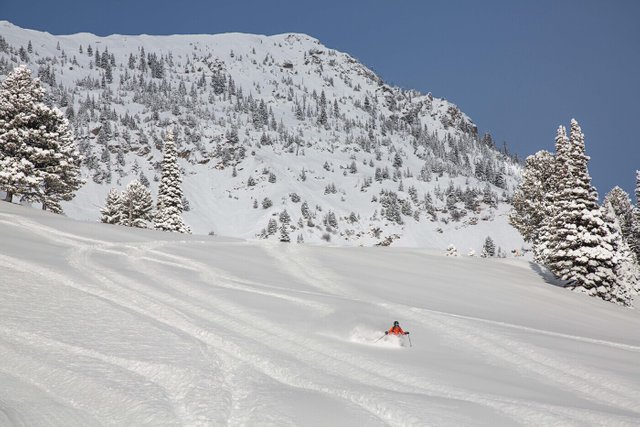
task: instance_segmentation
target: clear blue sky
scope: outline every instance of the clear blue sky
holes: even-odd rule
[[[481,132],[490,131],[498,143],[507,142],[512,151],[524,157],[541,149],[552,150],[556,127],[575,117],[580,122],[586,137],[587,153],[591,156],[590,171],[601,197],[617,184],[631,193],[635,186],[635,170],[640,168],[640,133],[636,128],[640,118],[640,0],[438,0],[339,0],[298,0],[168,1],[164,0],[102,1],[37,0],[21,1],[0,0],[0,17],[22,27],[63,34],[85,31],[100,35],[131,34],[217,33],[234,31],[267,34],[302,32],[318,38],[323,44],[349,53],[377,72],[386,81],[403,87],[427,91],[454,102],[478,124]]]

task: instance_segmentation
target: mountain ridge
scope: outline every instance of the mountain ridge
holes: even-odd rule
[[[269,220],[289,210],[291,235],[307,242],[343,244],[395,244],[444,248],[450,243],[480,251],[484,238],[491,235],[498,244],[510,249],[521,247],[523,242],[505,220],[509,199],[519,178],[520,165],[506,153],[498,151],[489,136],[479,137],[475,123],[453,103],[430,95],[387,85],[378,75],[346,53],[323,46],[319,40],[297,32],[267,36],[244,34],[134,36],[128,35],[96,36],[85,32],[61,37],[21,28],[1,20],[0,33],[7,46],[0,50],[0,76],[19,63],[26,63],[47,87],[51,103],[66,109],[85,159],[84,170],[88,182],[64,211],[78,219],[96,219],[109,187],[123,188],[131,179],[145,177],[151,190],[155,192],[163,135],[168,126],[174,126],[184,174],[184,190],[190,209],[184,217],[196,233],[211,232],[245,238],[265,237]],[[311,206],[311,227],[298,211],[304,201]],[[227,142],[231,130],[237,132],[239,156]],[[273,203],[268,208],[253,207],[267,199]],[[88,55],[89,45],[101,58]],[[314,183],[301,178],[311,172]],[[301,194],[290,195],[292,187]]]

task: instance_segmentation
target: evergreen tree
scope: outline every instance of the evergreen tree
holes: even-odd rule
[[[616,266],[614,272],[617,280],[611,291],[613,301],[626,306],[632,305],[633,294],[640,294],[640,266],[636,257],[626,240],[622,234],[620,221],[616,213],[615,208],[610,201],[605,200],[604,208],[604,218],[606,222],[612,225],[614,237],[613,244],[616,255]]]
[[[485,240],[482,250],[481,255],[481,257],[494,257],[496,254],[496,247],[494,242],[490,236],[488,236]]]
[[[303,218],[307,219],[311,218],[311,215],[308,204],[305,200],[301,205],[301,213]]]
[[[288,223],[282,223],[280,229],[280,239],[279,237],[280,242],[284,242],[288,243],[290,242],[290,238],[288,229],[289,227]]]
[[[103,223],[114,224],[122,224],[123,218],[123,214],[121,200],[121,196],[117,189],[112,188],[108,194],[107,197],[105,206],[101,210],[101,217],[100,221]]]
[[[57,213],[62,213],[61,201],[70,201],[75,195],[75,191],[81,187],[84,182],[81,177],[81,158],[75,143],[67,120],[59,110],[45,107],[40,115],[42,123],[38,133],[39,138],[32,141],[32,146],[38,145],[44,149],[54,151],[55,155],[46,160],[37,159],[34,163],[43,180],[43,184],[38,195],[32,199],[42,203],[42,209]]]
[[[280,222],[284,224],[289,225],[291,220],[290,216],[286,210],[286,209],[280,213],[279,218]]]
[[[534,260],[545,265],[545,256],[552,250],[551,246],[555,241],[555,230],[551,229],[553,216],[558,214],[558,194],[560,194],[560,186],[566,185],[571,179],[568,174],[569,165],[567,163],[568,156],[566,152],[570,143],[569,139],[566,134],[566,130],[564,126],[559,126],[556,134],[555,143],[556,153],[549,167],[552,173],[547,186],[548,190],[543,193],[543,202],[541,206],[544,210],[542,213],[544,219],[539,225],[539,229],[533,246]]]
[[[276,233],[278,229],[277,222],[274,218],[270,218],[268,222],[267,231],[267,235],[272,235]]]
[[[541,151],[527,158],[520,185],[513,197],[513,209],[509,216],[509,223],[521,233],[525,241],[532,242],[535,246],[538,242],[538,235],[544,222],[548,216],[550,207],[547,195],[554,190],[553,182],[554,164],[554,159],[552,154],[546,151]]]
[[[604,201],[605,207],[609,202],[610,208],[618,223],[622,237],[629,243],[633,240],[633,228],[634,224],[633,213],[633,207],[629,195],[623,190],[616,185],[605,197]]]
[[[402,158],[398,152],[396,152],[394,156],[393,165],[394,168],[398,168],[402,167],[403,162]]]
[[[584,137],[577,121],[571,120],[570,140],[563,138],[557,150],[555,171],[557,191],[554,195],[552,214],[544,238],[547,244],[542,255],[547,266],[558,277],[568,282],[568,288],[607,300],[618,298],[612,291],[616,284],[615,272],[616,268],[614,233],[611,223],[604,220],[604,214],[598,203],[597,194],[591,183],[587,167],[589,157],[585,155]]]
[[[636,258],[640,261],[640,171],[636,171],[636,186],[635,191],[636,201],[636,205],[633,211],[632,231],[631,236],[632,236],[629,242],[632,251],[636,254]]]
[[[76,149],[67,120],[59,110],[47,107],[43,102],[44,92],[38,80],[32,78],[30,70],[24,66],[19,66],[5,79],[0,87],[0,188],[6,192],[6,200],[12,202],[13,195],[20,194],[23,200],[42,203],[43,209],[58,213],[62,212],[60,201],[72,199],[76,190],[83,184],[80,175],[80,155]]]
[[[155,228],[160,230],[183,233],[190,233],[190,229],[184,222],[182,217],[183,209],[182,200],[183,196],[181,187],[182,177],[181,171],[177,159],[176,147],[173,136],[173,132],[170,129],[167,133],[164,148],[164,155],[162,165],[162,175],[158,192],[155,221]]]
[[[31,71],[25,66],[18,66],[13,72],[9,74],[0,87],[0,186],[6,193],[5,200],[11,202],[14,194],[18,194],[24,191],[36,191],[42,181],[35,173],[35,165],[28,160],[28,142],[35,129],[28,129],[36,126],[30,119],[33,111],[43,99],[45,91],[41,88],[39,80],[31,78]]]
[[[151,194],[148,189],[137,180],[133,180],[127,187],[121,196],[122,216],[122,224],[130,227],[147,228],[148,222],[152,221],[153,216],[152,214],[153,202]]]
[[[222,161],[225,166],[236,166],[244,157],[244,149],[239,143],[239,138],[237,129],[234,126],[231,130],[226,133],[225,140],[226,138],[224,147],[222,151]]]

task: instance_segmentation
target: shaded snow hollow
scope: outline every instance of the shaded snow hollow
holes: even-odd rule
[[[230,425],[316,426],[339,425],[494,425],[640,425],[640,315],[635,311],[570,292],[546,283],[525,261],[443,256],[443,252],[403,248],[334,248],[179,235],[77,221],[0,202],[0,320],[0,425]],[[411,332],[412,348],[401,339],[375,341],[395,319]]]

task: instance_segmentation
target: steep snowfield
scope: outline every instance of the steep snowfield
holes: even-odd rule
[[[638,312],[579,295],[549,284],[525,261],[444,256],[440,251],[396,248],[343,248],[255,242],[204,236],[186,236],[76,221],[0,202],[0,425],[272,425],[276,426],[381,425],[638,425],[640,421],[640,317]],[[396,339],[374,342],[395,319],[411,334],[413,348]]]

